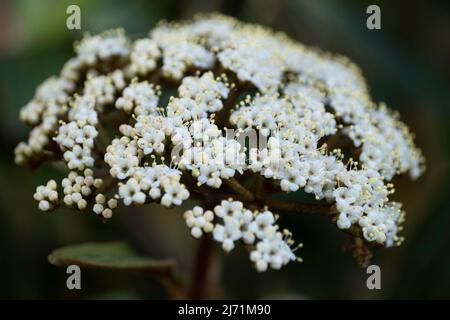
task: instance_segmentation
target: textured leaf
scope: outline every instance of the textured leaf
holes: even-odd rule
[[[102,243],[87,243],[64,247],[53,251],[48,258],[50,263],[57,266],[65,266],[75,264],[81,267],[90,268],[108,269],[144,272],[154,276],[171,277],[174,275],[175,267],[175,262],[172,260],[159,260],[146,257],[138,253],[134,250],[125,242],[106,242]]]

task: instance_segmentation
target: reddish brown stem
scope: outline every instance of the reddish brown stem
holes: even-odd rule
[[[210,293],[210,288],[212,271],[210,267],[212,262],[213,244],[212,236],[208,235],[200,240],[194,267],[191,286],[190,297],[192,299],[203,299],[207,298]]]
[[[255,198],[253,193],[242,185],[234,178],[230,178],[230,179],[225,180],[225,183],[241,198],[245,201],[250,202],[254,201]]]

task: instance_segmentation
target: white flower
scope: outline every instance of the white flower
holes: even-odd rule
[[[216,206],[214,210],[215,215],[221,218],[230,217],[239,220],[242,214],[243,208],[243,203],[239,201],[235,201],[223,200],[220,205]]]
[[[200,164],[199,170],[200,174],[197,178],[200,184],[204,184],[205,183],[209,186],[215,188],[220,188],[222,181],[220,178],[220,173],[219,168],[218,166],[214,164],[210,165],[206,164],[202,164],[201,166]]]
[[[94,159],[91,155],[91,152],[89,148],[83,148],[79,145],[75,145],[72,150],[64,152],[64,158],[67,163],[68,168],[72,170],[75,169],[82,170],[87,167],[92,167],[94,164]]]
[[[304,187],[306,184],[306,180],[301,174],[299,169],[297,168],[292,168],[288,167],[286,170],[286,174],[284,178],[283,180],[282,178],[280,185],[283,191],[289,191],[293,192],[297,191],[300,187]]]
[[[256,244],[256,250],[252,251],[250,255],[250,260],[255,263],[255,266],[258,272],[263,272],[267,270],[269,266],[273,269],[279,269],[290,261],[297,259],[293,253],[290,248],[283,240],[281,236],[281,233],[277,233],[272,239],[264,239]]]
[[[164,186],[164,193],[161,199],[161,204],[166,207],[169,207],[173,205],[179,206],[184,200],[188,199],[189,195],[189,193],[187,189],[186,189],[184,185],[178,183],[172,182],[173,183],[169,183]]]
[[[243,210],[238,219],[240,227],[240,230],[242,234],[242,239],[245,244],[249,245],[253,244],[255,240],[255,236],[254,232],[250,229],[250,225],[252,222],[254,217],[252,212],[249,210]]]
[[[224,225],[216,225],[213,231],[213,236],[215,240],[222,243],[222,246],[225,251],[228,252],[235,248],[234,242],[239,239],[240,239],[242,235],[238,221],[232,218],[224,218]]]
[[[191,235],[196,238],[200,238],[204,233],[210,233],[213,231],[214,227],[213,223],[214,215],[212,211],[208,210],[204,211],[202,207],[197,206],[190,210],[189,210],[184,213],[184,217],[187,225],[191,230]]]
[[[254,220],[249,226],[249,230],[253,232],[258,238],[263,239],[268,233],[272,232],[272,228],[275,222],[275,218],[272,213],[273,212],[268,211],[264,211],[264,212],[259,213]]]
[[[130,178],[125,184],[119,187],[119,195],[123,200],[124,204],[128,206],[129,205],[133,203],[140,205],[144,204],[146,200],[146,196],[144,192],[142,192],[140,187],[139,184],[136,179],[132,178]]]

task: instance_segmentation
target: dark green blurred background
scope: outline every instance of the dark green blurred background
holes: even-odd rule
[[[84,241],[126,239],[138,243],[154,256],[175,256],[182,271],[189,271],[197,243],[190,236],[179,211],[164,211],[154,207],[118,213],[109,223],[101,223],[94,214],[63,210],[48,214],[39,212],[32,196],[36,186],[61,173],[48,166],[31,173],[13,164],[13,147],[27,136],[28,129],[18,121],[19,108],[32,98],[36,86],[49,75],[57,74],[65,61],[72,56],[72,42],[80,37],[85,30],[94,33],[110,28],[123,26],[132,38],[143,37],[161,19],[188,18],[198,12],[220,11],[246,21],[255,22],[283,31],[300,42],[347,55],[361,66],[368,80],[375,101],[386,101],[389,106],[400,111],[403,119],[416,134],[416,143],[426,154],[428,171],[416,183],[403,178],[398,180],[394,198],[404,203],[407,215],[404,233],[406,240],[400,248],[376,250],[373,262],[382,266],[382,290],[369,291],[366,287],[366,272],[358,267],[350,254],[341,252],[347,238],[323,216],[284,216],[282,223],[291,228],[297,240],[306,244],[300,253],[305,262],[300,265],[293,263],[281,271],[258,274],[252,268],[245,251],[238,249],[222,259],[223,295],[228,298],[450,298],[450,214],[449,171],[450,131],[449,127],[450,79],[450,9],[447,1],[290,1],[255,0],[245,1],[223,0],[183,1],[174,0],[142,1],[104,1],[0,0],[0,298],[166,298],[166,292],[156,281],[138,276],[101,271],[83,271],[82,291],[70,292],[65,287],[66,276],[64,270],[48,265],[47,254],[55,248]],[[69,4],[78,4],[81,8],[82,31],[68,31],[65,25],[66,9]],[[382,30],[371,31],[365,28],[366,9],[369,4],[379,4],[382,15]]]

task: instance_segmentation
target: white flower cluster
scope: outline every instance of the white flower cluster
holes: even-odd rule
[[[294,253],[295,249],[291,248],[293,244],[290,233],[286,229],[281,233],[276,223],[276,218],[271,211],[266,210],[261,212],[257,211],[253,212],[245,208],[242,202],[230,199],[221,201],[220,205],[214,206],[214,212],[210,210],[205,210],[199,206],[185,212],[184,217],[187,225],[191,230],[192,237],[199,238],[205,233],[212,233],[214,240],[221,243],[224,250],[228,252],[234,249],[236,241],[242,241],[250,250],[250,258],[259,272],[266,271],[269,267],[273,269],[279,269],[291,261],[299,260]]]
[[[93,66],[100,61],[105,62],[110,62],[115,59],[122,60],[126,60],[130,53],[130,45],[129,41],[125,36],[123,30],[115,30],[110,32],[106,32],[101,35],[92,36],[88,35],[74,48],[77,54],[76,58],[79,64],[83,64],[87,66]]]
[[[229,93],[229,90],[226,84],[227,79],[224,76],[223,79],[214,79],[214,76],[212,72],[206,72],[200,77],[185,77],[182,82],[178,90],[180,98],[186,98],[194,100],[197,105],[199,105],[199,108],[209,113],[221,110],[223,106],[221,99],[226,99]]]
[[[38,206],[40,210],[45,211],[53,210],[58,203],[58,199],[57,184],[55,180],[49,180],[46,185],[38,186],[34,195],[34,199],[39,202]]]
[[[206,118],[209,113],[215,112],[221,110],[223,106],[221,99],[227,98],[229,91],[226,84],[226,77],[215,79],[211,72],[207,72],[200,77],[185,77],[178,89],[179,97],[171,99],[167,107],[167,116],[172,118],[179,117],[184,121],[202,118]]]
[[[145,75],[152,71],[156,69],[158,63],[158,59],[161,54],[160,50],[156,41],[149,39],[140,39],[134,42],[130,57],[131,62],[129,67],[129,71],[134,75]]]
[[[113,198],[107,199],[104,194],[100,193],[99,192],[95,198],[95,205],[93,206],[93,210],[96,214],[101,215],[102,215],[103,218],[108,219],[112,217],[113,210],[112,212],[112,210],[116,208],[118,204],[116,199]]]
[[[153,200],[160,199],[161,204],[166,207],[170,207],[174,205],[178,206],[189,197],[189,193],[185,186],[180,182],[181,172],[177,170],[161,164],[159,165],[154,164],[153,166],[147,167],[139,167],[132,171],[133,173],[126,183],[120,184],[119,191],[120,198],[122,198],[125,205],[135,204],[136,205],[142,205],[148,200]]]
[[[58,130],[58,134],[54,139],[60,146],[63,151],[65,151],[63,156],[69,169],[72,170],[76,169],[81,170],[94,165],[94,159],[91,154],[91,150],[94,145],[94,139],[98,133],[95,127],[87,123],[86,119],[85,120],[72,121],[68,123],[63,123]]]
[[[296,191],[300,188],[315,195],[316,199],[325,199],[331,202],[335,201],[339,212],[338,227],[342,229],[349,229],[354,223],[361,227],[366,240],[385,244],[389,246],[401,240],[396,234],[397,228],[397,222],[400,212],[392,213],[392,204],[388,202],[389,186],[384,184],[383,178],[379,172],[369,167],[358,169],[353,166],[347,167],[336,156],[326,154],[318,147],[318,140],[324,136],[332,134],[338,130],[333,114],[326,112],[320,94],[312,94],[307,99],[302,91],[298,90],[297,95],[280,98],[269,96],[258,96],[250,102],[249,106],[241,107],[232,114],[230,118],[231,123],[241,128],[255,127],[264,135],[273,134],[268,140],[267,148],[262,149],[254,148],[250,149],[250,171],[259,172],[267,178],[272,178],[280,180],[280,186],[283,191]],[[372,222],[370,227],[366,226],[368,217],[373,216],[377,211],[377,219]],[[347,195],[342,199],[341,195]],[[370,228],[370,232],[365,231]]]
[[[203,69],[211,68],[214,64],[215,60],[215,55],[203,46],[197,41],[192,41],[192,35],[186,28],[174,28],[170,25],[162,24],[151,32],[151,37],[158,45],[162,50],[162,71],[167,77],[179,80],[183,77],[184,73],[191,67]]]
[[[68,60],[61,71],[61,77],[74,83],[85,77],[87,73],[107,72],[112,71],[118,66],[121,66],[128,61],[131,48],[130,42],[122,29],[105,32],[99,35],[92,36],[88,34],[81,41],[75,45],[76,56]]]
[[[115,105],[117,109],[123,110],[127,113],[133,113],[138,116],[139,115],[154,114],[157,110],[157,106],[159,98],[156,91],[152,84],[145,81],[140,83],[134,82],[123,91],[123,95],[116,101]]]
[[[74,207],[80,210],[84,210],[87,208],[89,197],[97,190],[101,188],[103,184],[103,180],[98,178],[94,178],[92,169],[84,169],[83,175],[79,175],[76,171],[71,171],[67,177],[62,180],[61,184],[63,188],[64,197],[63,200],[66,206]]]
[[[56,180],[49,180],[46,185],[38,186],[34,195],[34,199],[39,202],[38,208],[42,211],[52,211],[60,205],[64,205],[68,207],[73,207],[81,210],[85,210],[92,195],[103,186],[103,180],[98,178],[94,178],[92,169],[85,169],[82,175],[79,174],[75,171],[71,171],[66,178],[61,181],[61,186],[63,190],[63,199],[60,201],[57,189],[58,186]],[[112,202],[108,202],[110,210],[115,207]]]
[[[245,166],[245,158],[246,160],[245,150],[238,141],[220,136],[221,133],[216,126],[211,124],[205,118],[207,125],[203,126],[200,122],[199,126],[203,128],[203,133],[197,141],[198,144],[190,145],[184,148],[184,151],[180,159],[179,164],[180,168],[190,170],[195,178],[196,177],[199,185],[205,184],[216,189],[221,187],[222,183],[222,179],[228,179],[234,176],[236,172],[242,173]],[[194,122],[190,129],[191,134],[194,136],[196,135],[195,129],[198,122]]]
[[[15,162],[19,164],[24,164],[31,159],[40,157],[45,153],[45,149],[51,140],[50,137],[57,127],[59,118],[66,110],[65,104],[68,102],[70,94],[75,90],[75,84],[63,78],[51,77],[40,85],[36,91],[35,97],[26,105],[22,109],[20,115],[22,121],[26,123],[34,126],[30,133],[28,141],[19,143],[15,150]]]
[[[211,233],[214,228],[213,219],[214,221],[214,213],[210,210],[205,210],[200,206],[196,206],[191,210],[189,210],[184,213],[184,217],[187,225],[191,230],[191,235],[195,238],[199,238],[205,233]]]
[[[85,83],[83,95],[94,99],[95,109],[100,110],[105,106],[109,105],[113,103],[115,99],[116,90],[116,86],[114,86],[118,83],[113,80],[116,79],[111,76],[113,75],[103,76],[104,75],[94,76],[90,73],[88,79]]]
[[[75,47],[76,55],[65,64],[59,76],[50,77],[38,88],[34,97],[20,112],[21,121],[33,126],[27,141],[19,143],[15,150],[15,162],[34,168],[46,160],[63,160],[71,173],[63,180],[64,200],[59,202],[55,180],[39,187],[35,195],[41,210],[50,211],[62,204],[83,210],[89,207],[99,216],[110,219],[119,199],[126,205],[142,205],[154,201],[166,207],[178,206],[190,197],[200,200],[210,192],[217,203],[232,196],[245,201],[247,208],[262,207],[270,202],[264,199],[253,200],[240,194],[244,187],[233,188],[237,181],[245,181],[251,192],[258,191],[253,182],[268,179],[276,191],[292,192],[303,190],[333,207],[333,220],[341,230],[356,231],[368,241],[390,246],[398,244],[403,240],[398,234],[405,216],[400,204],[389,200],[395,188],[390,182],[395,175],[407,173],[415,179],[424,171],[424,159],[405,124],[383,104],[376,105],[370,97],[366,82],[358,68],[345,58],[311,49],[290,39],[285,35],[219,15],[207,15],[182,23],[161,23],[144,38],[130,41],[120,29],[85,37]],[[213,212],[197,207],[185,213],[186,222],[195,238],[209,232],[229,252],[237,239],[253,247],[251,258],[258,270],[277,269],[295,257],[290,249],[290,234],[279,231],[269,210],[255,213],[245,209],[242,202],[224,200]],[[343,137],[350,141],[349,151],[331,143]],[[237,214],[224,214],[229,209]]]
[[[221,64],[225,67],[236,73],[237,77],[243,81],[248,81],[255,85],[261,92],[275,92],[282,79],[285,70],[282,56],[279,51],[281,49],[277,39],[273,37],[269,33],[262,39],[253,35],[261,33],[265,34],[263,30],[255,27],[255,33],[252,32],[252,26],[245,32],[231,32],[229,37],[221,44],[223,46],[217,56]]]

